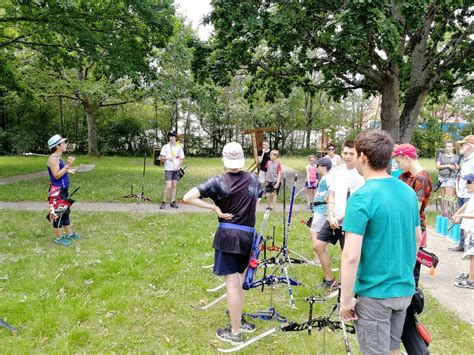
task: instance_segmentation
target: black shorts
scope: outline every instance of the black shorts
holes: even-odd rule
[[[228,253],[220,251],[216,249],[215,251],[214,266],[213,270],[215,274],[219,276],[223,276],[232,274],[237,273],[242,274],[248,266],[249,262],[250,256],[245,254],[240,254]]]
[[[265,191],[267,193],[273,193],[275,192],[278,196],[280,186],[280,184],[278,188],[276,188],[273,186],[277,183],[275,182],[266,182]]]
[[[339,241],[341,248],[342,249],[343,249],[345,236],[341,226],[340,227],[336,229],[332,229],[329,224],[329,221],[326,221],[321,228],[321,229],[316,239],[325,242],[330,243],[334,245]]]

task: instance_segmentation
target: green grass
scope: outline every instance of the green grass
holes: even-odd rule
[[[44,171],[46,168],[47,157],[34,157],[12,156],[0,156],[0,178],[5,178],[13,176]]]
[[[88,172],[70,175],[71,190],[80,185],[81,189],[75,197],[79,201],[122,202],[136,202],[136,200],[122,198],[131,192],[131,183],[134,187],[134,193],[141,193],[143,166],[143,158],[104,157],[96,158],[78,156],[74,165],[87,164],[96,164],[95,170]],[[185,192],[203,181],[212,175],[223,172],[221,159],[215,158],[190,158],[185,161],[187,175],[178,183],[177,198],[181,199]],[[44,201],[47,196],[47,191],[49,184],[49,177],[44,177],[0,186],[0,201]],[[148,159],[145,176],[145,195],[155,201],[161,201],[164,184],[164,174],[163,167],[153,166],[151,159]],[[15,161],[7,157],[0,157],[1,166],[10,171],[16,169]],[[31,159],[31,171],[41,171],[46,168],[46,158],[41,158],[41,167],[35,170],[32,167],[39,163],[38,158],[22,158]],[[11,173],[12,177],[19,174]]]
[[[214,214],[178,214],[156,215],[113,213],[72,213],[73,228],[84,237],[69,248],[54,245],[51,241],[52,229],[44,220],[43,212],[23,212],[0,210],[2,229],[0,238],[0,317],[23,330],[15,337],[0,327],[0,353],[152,352],[157,353],[215,353],[210,344],[226,346],[215,341],[215,329],[227,322],[225,301],[206,311],[193,310],[189,305],[211,300],[219,294],[207,293],[205,289],[220,284],[222,280],[200,266],[212,263],[212,236],[217,223]],[[471,327],[443,308],[427,294],[427,308],[421,317],[435,340],[430,349],[434,353],[470,353],[474,347]],[[322,353],[324,338],[327,353],[344,353],[342,333],[326,331],[308,336],[306,332],[282,334],[278,333],[249,347],[244,353]],[[286,288],[281,284],[273,292],[273,304],[279,312],[293,320],[300,321],[307,319],[307,304],[301,299],[316,292],[309,288],[318,283],[322,276],[321,269],[308,266],[293,266],[294,273],[306,285],[294,288],[298,309],[289,309]],[[307,227],[297,222],[308,217],[308,213],[298,213],[291,228],[289,247],[308,257],[312,256]],[[251,312],[269,307],[270,289],[263,292],[252,290],[247,293],[245,310]],[[277,245],[281,243],[281,214],[273,213],[267,226],[266,235],[276,226]],[[315,315],[327,314],[334,302],[315,306]],[[278,323],[257,321],[259,332],[274,327]],[[334,261],[338,264],[339,252],[337,247],[330,247]],[[352,351],[358,353],[355,337],[351,336]]]

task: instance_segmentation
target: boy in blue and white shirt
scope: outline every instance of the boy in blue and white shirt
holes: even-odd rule
[[[332,167],[332,161],[328,158],[324,157],[317,160],[316,164],[318,175],[320,178],[319,184],[312,204],[313,217],[310,232],[311,237],[312,241],[312,245],[315,256],[315,260],[318,260],[317,256],[316,249],[315,245],[317,236],[327,219],[327,197],[329,193],[327,181],[328,176],[327,175]]]

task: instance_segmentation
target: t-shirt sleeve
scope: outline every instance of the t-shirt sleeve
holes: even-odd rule
[[[369,218],[367,206],[364,202],[364,198],[359,194],[355,193],[356,194],[351,195],[347,203],[346,212],[344,219],[343,226],[343,230],[347,232],[354,233],[360,235],[364,235],[365,233]]]
[[[420,216],[419,208],[418,207],[418,200],[416,199],[414,199],[413,206],[413,217],[415,221],[415,227],[417,227],[421,225]]]
[[[218,186],[216,182],[216,178],[214,176],[197,186],[198,191],[199,190],[201,197],[206,198],[210,198],[214,200],[214,199],[217,195],[218,191]]]
[[[279,163],[277,168],[277,172],[281,172],[282,171],[282,167],[280,163]]]
[[[327,174],[326,177],[326,181],[327,187],[329,191],[335,191],[336,187],[334,183],[334,175],[332,174]]]
[[[183,147],[181,145],[180,151],[180,155],[179,155],[181,159],[185,159],[185,156]]]
[[[161,150],[160,152],[160,156],[165,156],[166,158],[167,154],[167,145],[164,145]]]

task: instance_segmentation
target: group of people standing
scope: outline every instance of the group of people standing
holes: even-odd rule
[[[431,178],[419,163],[416,148],[409,144],[395,144],[389,134],[380,130],[367,130],[360,133],[354,141],[345,141],[340,158],[333,152],[317,160],[310,160],[310,165],[316,165],[317,183],[312,172],[308,172],[306,186],[315,190],[311,206],[314,214],[311,229],[312,247],[323,269],[322,287],[341,288],[340,318],[345,321],[354,320],[361,353],[400,353],[400,345],[406,312],[418,283],[420,264],[416,263],[416,251],[426,243],[426,223],[424,213],[432,188]],[[243,332],[253,332],[256,326],[242,318],[244,299],[243,283],[245,271],[248,265],[255,229],[257,201],[263,194],[263,183],[267,194],[277,194],[281,180],[281,165],[278,161],[278,151],[269,149],[268,142],[264,142],[263,149],[259,152],[260,176],[243,171],[245,164],[243,149],[239,143],[232,142],[225,145],[222,152],[224,174],[214,176],[187,192],[182,199],[185,203],[211,210],[217,215],[219,224],[213,240],[214,255],[214,273],[225,278],[230,325],[216,330],[217,338],[236,344],[243,342]],[[472,242],[474,231],[474,199],[468,197],[474,192],[474,136],[469,136],[459,142],[464,160],[458,163],[450,143],[446,145],[446,151],[438,160],[442,188],[452,187],[450,170],[459,171],[456,184],[461,207],[454,215],[455,222],[462,220],[463,237],[470,237],[467,254],[471,259],[470,274],[460,275],[459,286],[473,288],[474,249]],[[69,157],[66,164],[61,157],[67,149],[66,139],[56,135],[48,141],[52,153],[47,162],[52,186],[60,186],[62,198],[67,199],[69,184],[68,172],[72,172],[74,158]],[[160,155],[165,163],[166,185],[162,207],[170,197],[172,208],[175,201],[177,174],[184,158],[184,151],[176,140],[176,132],[169,132],[169,142],[161,151]],[[72,239],[79,238],[70,227],[69,215],[63,215],[60,224],[54,221],[55,243],[69,245]],[[332,272],[327,246],[339,242],[342,251],[341,262],[341,282],[337,282]],[[391,175],[394,163],[402,171],[398,180]],[[203,198],[210,198],[214,203],[207,202]]]

